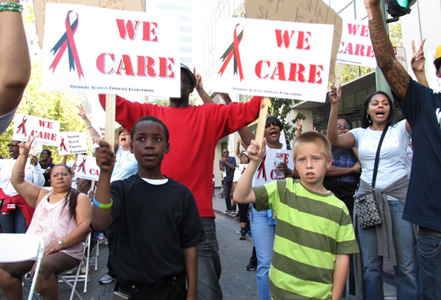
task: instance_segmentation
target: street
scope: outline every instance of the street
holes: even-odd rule
[[[217,197],[219,190],[216,190],[216,195],[213,199],[213,203],[216,213],[217,236],[222,267],[222,273],[220,282],[225,300],[253,300],[258,299],[258,295],[256,281],[256,271],[246,271],[246,266],[252,251],[252,238],[247,236],[247,240],[241,241],[236,233],[239,228],[238,220],[231,215],[227,215],[223,212],[225,209],[225,202],[223,198]],[[106,265],[108,252],[107,247],[104,243],[99,246],[98,267],[97,271],[94,270],[94,264],[90,267],[87,293],[83,295],[84,282],[78,283],[76,290],[80,293],[84,300],[111,300],[113,291],[114,284],[100,285],[98,280],[107,273]],[[395,289],[393,283],[385,278],[385,299],[395,300]],[[60,282],[59,289],[60,300],[69,299],[71,289],[65,284]],[[6,299],[0,290],[0,300]],[[26,297],[29,289],[25,287],[24,294]],[[343,299],[356,299],[351,296]],[[91,255],[95,254],[94,248]]]

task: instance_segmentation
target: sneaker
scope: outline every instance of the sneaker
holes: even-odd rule
[[[255,271],[257,267],[256,265],[250,263],[246,266],[246,270],[249,271]]]
[[[240,235],[242,233],[240,232],[242,231],[238,230],[237,229],[236,234]]]
[[[228,210],[226,210],[223,212],[227,214],[231,212],[227,209]]]
[[[99,281],[100,284],[107,284],[111,283],[116,279],[111,276],[107,274],[106,275],[102,277]]]

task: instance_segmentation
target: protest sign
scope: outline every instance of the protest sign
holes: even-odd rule
[[[97,7],[113,9],[121,10],[138,11],[145,11],[145,0],[33,0],[37,32],[38,36],[40,49],[43,47],[44,23],[45,11],[47,3],[60,3],[79,4]]]
[[[97,181],[99,177],[99,170],[100,170],[96,162],[96,158],[91,156],[79,155],[77,155],[76,163],[75,176],[77,178],[79,178],[91,180],[95,180]]]
[[[376,68],[376,61],[370,37],[369,29],[367,21],[351,20],[344,20],[341,42],[337,56],[337,63]]]
[[[245,0],[244,6],[246,18],[265,19],[298,22],[306,23],[329,24],[334,25],[331,59],[330,64],[326,64],[330,67],[330,81],[334,83],[334,71],[336,59],[342,33],[342,18],[326,4],[321,0]]]
[[[398,46],[394,46],[394,53],[397,59],[405,69],[407,72],[407,60],[406,51],[405,47]]]
[[[179,97],[180,93],[180,62],[179,41],[179,28],[177,18],[168,17],[164,18],[148,16],[146,13],[106,9],[80,5],[46,3],[45,34],[43,49],[43,70],[42,85],[44,89],[54,91],[87,92],[93,92],[105,94],[115,94],[119,93]]]
[[[331,50],[333,25],[311,24],[265,20],[231,18],[218,21],[217,33],[218,39],[217,55],[218,59],[215,69],[217,73],[214,80],[217,90],[230,93],[280,98],[284,98],[325,102],[326,96]]]
[[[291,150],[283,150],[266,148],[266,154],[255,173],[253,179],[253,186],[260,186],[269,182],[279,179],[285,179],[285,176],[278,176],[276,168],[276,161],[287,163],[288,169],[294,170],[294,162],[293,155]]]
[[[15,114],[14,121],[13,140],[26,141],[28,136],[36,136],[34,142],[44,145],[58,147],[58,137],[60,125],[60,122],[58,121],[33,116],[21,114]]]
[[[84,153],[88,152],[87,142],[87,138],[85,133],[71,132],[60,132],[59,134],[58,151],[59,155],[66,155]]]

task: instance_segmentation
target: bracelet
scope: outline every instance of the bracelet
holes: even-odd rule
[[[92,124],[91,126],[87,126],[87,129],[89,129],[93,127]]]
[[[23,7],[20,3],[10,2],[0,2],[0,12],[3,11],[10,11],[22,13],[23,9]]]
[[[95,198],[95,195],[93,198],[93,204],[99,208],[104,209],[108,209],[112,207],[113,203],[113,201],[111,197],[110,200],[111,200],[109,204],[103,204],[98,202]]]

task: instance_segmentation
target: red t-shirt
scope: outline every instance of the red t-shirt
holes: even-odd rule
[[[129,101],[117,95],[116,100],[116,121],[130,131],[135,122],[140,118],[147,115],[155,116],[165,123],[170,133],[170,152],[166,154],[162,164],[162,170],[163,174],[185,184],[193,194],[201,217],[215,217],[212,202],[213,189],[212,182],[215,148],[219,139],[232,133],[254,121],[258,116],[261,101],[261,97],[253,97],[249,103],[238,103],[234,102],[229,105],[209,104],[179,108],[164,107],[153,104],[145,104]],[[99,95],[101,106],[105,107],[105,95]]]

